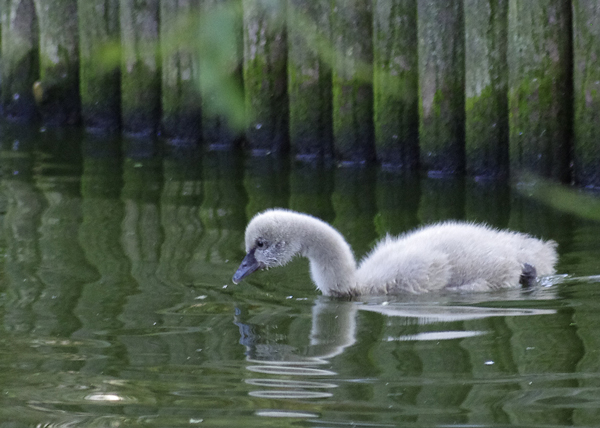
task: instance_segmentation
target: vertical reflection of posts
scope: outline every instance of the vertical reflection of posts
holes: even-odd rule
[[[266,209],[278,207],[287,207],[289,199],[289,163],[288,158],[270,157],[252,157],[247,159],[245,171],[244,184],[249,200],[246,209],[246,213],[249,220],[256,214]]]
[[[473,384],[461,407],[468,410],[469,417],[468,421],[469,425],[482,425],[492,423],[502,425],[510,425],[510,417],[506,410],[499,404],[514,391],[519,389],[517,382],[492,382],[496,379],[518,377],[518,371],[511,350],[511,333],[506,324],[506,317],[490,317],[465,321],[465,330],[487,332],[482,336],[462,340],[461,345],[469,354],[472,378],[480,381]],[[527,317],[515,317],[524,320]]]
[[[83,284],[96,280],[99,274],[87,261],[78,240],[78,233],[82,220],[82,201],[80,191],[80,158],[73,159],[73,154],[79,154],[80,137],[57,133],[47,140],[48,146],[52,151],[40,164],[39,173],[36,177],[36,183],[46,199],[48,206],[41,218],[39,245],[41,257],[38,274],[44,285],[44,293],[35,305],[38,318],[36,327],[38,335],[68,337],[81,326],[74,312],[82,291]]]
[[[332,200],[336,216],[333,225],[346,237],[358,261],[372,246],[376,237],[374,219],[376,212],[375,183],[375,170],[371,168],[351,168],[338,168],[335,172],[334,189]],[[338,367],[342,375],[353,372],[360,372],[367,376],[375,376],[377,370],[369,356],[378,346],[380,342],[380,332],[382,328],[382,317],[373,318],[368,313],[360,317],[359,329],[369,331],[368,335],[359,332],[356,336],[365,338],[358,346],[352,347],[340,357]],[[363,400],[367,397],[371,398],[375,394],[374,385],[357,383],[347,390],[348,397],[340,396],[340,399]]]
[[[519,317],[507,318],[507,324],[512,332],[511,345],[514,360],[518,370],[518,375],[522,392],[509,406],[512,422],[522,426],[527,425],[572,425],[573,408],[569,406],[544,406],[544,411],[532,411],[531,406],[540,396],[541,392],[555,389],[559,390],[579,387],[577,380],[574,376],[564,377],[565,373],[575,373],[577,364],[583,353],[583,345],[577,334],[577,328],[573,322],[573,310],[561,310],[551,317]],[[537,376],[542,376],[545,380],[537,381]]]
[[[374,222],[376,211],[375,186],[375,170],[370,168],[349,168],[340,168],[335,171],[334,182],[334,191],[332,195],[332,201],[336,216],[333,224],[344,236],[351,246],[357,259],[361,258],[371,247],[376,237]]]
[[[137,283],[140,293],[129,299],[126,310],[126,318],[138,328],[151,326],[159,321],[159,317],[156,313],[156,309],[165,307],[167,286],[157,278],[157,272],[160,254],[160,249],[163,239],[158,202],[160,195],[162,180],[161,161],[151,152],[144,152],[145,147],[135,147],[135,141],[131,141],[126,153],[127,157],[124,162],[124,184],[121,196],[125,209],[125,215],[122,225],[122,243],[125,253],[131,262],[131,274]]]
[[[83,219],[79,232],[79,241],[87,260],[93,265],[100,275],[99,280],[85,285],[78,306],[77,313],[89,335],[100,330],[117,328],[121,324],[118,320],[125,299],[133,290],[133,284],[129,276],[130,266],[121,246],[121,225],[124,215],[123,203],[119,198],[122,186],[122,172],[119,139],[98,138],[86,135],[83,148],[84,158],[81,190],[83,199],[82,206]]]
[[[577,386],[585,398],[587,391],[595,395],[600,385],[600,381],[597,375],[600,371],[600,360],[597,355],[600,348],[600,336],[597,331],[600,324],[600,314],[597,309],[596,290],[590,288],[599,286],[588,282],[577,288],[573,287],[570,298],[579,303],[574,308],[573,320],[577,330],[577,335],[581,339],[584,352],[576,367],[579,381]],[[598,261],[600,257],[600,250],[597,239],[600,234],[600,224],[592,221],[581,221],[574,233],[575,239],[574,246],[569,253],[578,257],[577,269],[574,275],[598,275]],[[600,408],[596,406],[580,406],[575,408],[572,423],[579,426],[587,425],[594,426],[600,418]]]
[[[163,172],[164,178],[160,206],[160,219],[164,235],[164,240],[161,247],[159,264],[157,274],[163,283],[173,285],[182,285],[194,282],[190,273],[194,251],[201,238],[203,230],[199,215],[199,208],[203,197],[201,176],[202,172],[200,154],[197,150],[189,149],[182,152],[175,151],[163,160]]]
[[[377,175],[376,196],[378,212],[375,219],[375,224],[377,232],[380,238],[387,234],[394,235],[413,229],[420,224],[417,213],[421,194],[421,187],[418,177],[414,176],[401,176],[392,172],[380,170]]]
[[[333,178],[334,174],[332,169],[310,164],[302,163],[294,163],[291,170],[290,179],[290,199],[289,208],[294,210],[312,215],[328,222],[332,222],[335,215],[332,204],[331,197],[333,190]]]
[[[246,207],[246,214],[249,221],[255,214],[264,210],[279,207],[288,207],[290,193],[289,184],[289,162],[288,158],[266,157],[261,158],[253,157],[247,159],[244,181],[244,186],[248,196],[248,203]],[[284,269],[272,270],[267,274],[261,274],[261,282],[269,279],[278,286],[294,275],[289,268]]]
[[[511,345],[514,360],[521,378],[522,396],[511,406],[512,422],[522,425],[530,424],[567,425],[572,424],[572,408],[548,407],[542,412],[531,412],[530,405],[537,397],[538,391],[554,388],[576,388],[578,384],[575,378],[550,380],[554,375],[575,372],[577,362],[582,358],[583,346],[574,323],[572,309],[564,308],[555,315],[550,317],[507,318],[507,324],[512,332]],[[559,244],[559,251],[564,247],[569,248],[573,233],[573,220],[570,216],[549,209],[537,202],[516,193],[512,199],[509,228],[524,231],[545,239],[555,239]],[[533,376],[543,375],[546,380],[543,384],[529,381]]]
[[[422,382],[413,380],[427,376],[423,372],[423,363],[418,353],[415,349],[416,341],[412,340],[391,341],[384,339],[401,336],[409,337],[418,333],[420,328],[417,322],[413,322],[409,319],[401,323],[388,320],[383,317],[382,339],[371,353],[371,358],[377,362],[378,379],[390,379],[389,385],[386,381],[380,387],[378,402],[384,403],[388,402],[392,406],[404,409],[416,409],[419,395],[422,388]],[[419,420],[416,412],[403,412],[393,420],[397,423],[415,423]]]
[[[483,222],[495,227],[502,228],[507,228],[510,215],[510,189],[508,183],[500,180],[496,181],[482,181],[468,180],[466,184],[466,219],[470,221],[479,222]]]
[[[439,381],[423,385],[417,396],[417,407],[430,408],[434,402],[436,409],[452,409],[455,413],[451,423],[464,425],[467,421],[466,413],[457,411],[462,405],[473,386],[467,383],[461,386],[458,382],[445,384],[438,380],[447,379],[468,378],[472,370],[467,352],[462,348],[459,340],[443,340],[439,341],[420,341],[415,344],[414,350],[420,359],[424,376]],[[425,415],[420,415],[418,420],[420,424],[429,426],[441,423],[448,423],[448,414],[438,414],[433,413]],[[420,331],[433,330],[437,327],[433,324],[431,327],[423,326]]]
[[[43,291],[43,285],[36,273],[40,261],[38,229],[41,221],[41,215],[46,206],[46,202],[39,191],[33,185],[32,179],[34,160],[31,152],[32,148],[28,138],[9,139],[3,127],[4,145],[10,142],[13,146],[3,147],[0,153],[0,164],[2,168],[2,189],[8,200],[3,225],[3,235],[6,242],[6,257],[4,267],[7,280],[6,291],[10,302],[4,306],[4,321],[6,329],[17,334],[27,333],[33,330],[36,317],[32,307]]]
[[[208,266],[221,265],[231,260],[233,262],[225,277],[219,276],[218,283],[229,280],[235,268],[233,264],[239,261],[245,255],[242,251],[244,239],[243,235],[246,224],[246,216],[245,212],[247,200],[246,193],[242,183],[243,177],[243,161],[239,155],[230,151],[217,151],[207,153],[203,160],[204,173],[203,177],[204,201],[200,209],[200,216],[205,227],[204,236],[200,245],[196,250],[196,262],[193,267],[197,270],[197,278],[204,278],[215,270]]]
[[[424,178],[421,184],[422,193],[418,215],[422,223],[430,223],[450,219],[464,219],[465,215],[465,185],[464,178],[461,177],[440,179],[436,178]]]

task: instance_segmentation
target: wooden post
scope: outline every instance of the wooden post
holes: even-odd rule
[[[119,24],[119,0],[78,0],[80,71],[80,90],[83,124],[88,129],[113,132],[119,130],[121,117],[120,80],[120,70],[117,64],[108,64],[104,53],[108,47],[119,42],[120,29]]]
[[[290,108],[290,141],[293,154],[300,158],[314,159],[331,158],[333,153],[332,115],[331,54],[330,39],[331,41],[330,3],[310,0],[289,0],[288,9],[288,85]]]
[[[241,139],[245,125],[244,101],[242,67],[243,59],[243,33],[242,0],[202,0],[200,5],[201,15],[201,25],[207,26],[206,31],[201,30],[201,35],[206,39],[202,41],[203,51],[211,52],[213,57],[209,62],[200,57],[200,81],[202,104],[202,125],[203,143],[212,148],[233,148]],[[216,26],[212,22],[219,22]]]
[[[418,77],[417,0],[375,0],[373,6],[374,84],[374,123],[377,158],[382,165],[407,170],[415,170],[418,165],[419,156],[418,137],[419,126],[418,107]]]
[[[598,137],[600,133],[600,69],[597,64],[600,57],[600,4],[593,0],[573,0],[573,30],[574,38],[573,43],[574,97],[574,178],[576,183],[583,186],[589,186],[600,187],[600,141]]]
[[[40,40],[40,79],[34,85],[34,94],[44,123],[51,125],[77,124],[80,119],[78,23],[77,0],[35,0],[39,20]]]
[[[256,154],[278,153],[287,151],[289,147],[288,129],[289,119],[287,84],[287,36],[285,27],[286,1],[243,0],[244,50],[244,84],[246,103],[246,111],[249,117],[249,125],[246,135],[250,149]]]
[[[465,83],[466,99],[465,103],[466,151],[466,166],[468,174],[476,177],[499,178],[506,178],[508,174],[508,99],[507,95],[508,67],[506,60],[508,35],[508,0],[465,0]]]
[[[122,49],[121,79],[122,121],[124,134],[148,136],[156,134],[160,117],[160,87],[161,83],[160,72],[160,61],[158,52],[159,20],[159,0],[148,0],[144,2],[138,2],[134,0],[120,0],[121,45]]]
[[[38,114],[32,90],[34,82],[39,79],[39,36],[38,19],[33,0],[3,0],[0,4],[1,34],[1,50],[2,54],[1,69],[2,75],[0,97],[4,116],[13,119],[33,119]]]
[[[433,175],[462,173],[465,165],[464,134],[464,91],[465,87],[464,70],[464,39],[463,0],[434,1],[426,0],[418,0],[419,77],[420,141],[420,156],[422,167]]]
[[[572,97],[571,28],[571,3],[567,0],[509,0],[509,30],[508,53],[509,75],[509,114],[510,136],[509,146],[511,174],[523,170],[527,170],[545,177],[549,177],[565,182],[569,180]]]
[[[161,69],[162,81],[161,93],[162,105],[161,135],[173,142],[196,143],[201,140],[201,101],[198,76],[199,59],[198,54],[198,47],[195,42],[197,33],[199,0],[170,0],[160,2],[160,40],[162,65]]]
[[[370,0],[333,0],[331,14],[332,35],[334,54],[333,81],[333,130],[336,155],[342,162],[359,163],[371,161],[375,158],[373,118],[373,105],[372,66],[373,56],[372,33],[372,8]]]

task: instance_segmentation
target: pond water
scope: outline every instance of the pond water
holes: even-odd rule
[[[69,131],[2,130],[0,164],[2,168],[0,264],[0,427],[231,427],[304,426],[308,427],[477,426],[596,426],[600,416],[600,276],[600,224],[556,211],[504,184],[477,182],[467,179],[412,178],[368,168],[321,168],[268,158],[253,158],[226,151],[161,150],[146,141],[109,140]],[[396,234],[424,223],[452,218],[481,221],[558,241],[560,253],[559,273],[533,289],[465,295],[457,294],[363,298],[352,302],[320,297],[310,279],[306,260],[298,260],[286,267],[255,274],[237,286],[230,280],[243,256],[243,233],[249,217],[264,209],[279,206],[307,212],[329,221],[345,235],[359,257],[388,232]]]

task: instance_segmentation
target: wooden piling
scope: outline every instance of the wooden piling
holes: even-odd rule
[[[121,76],[121,104],[123,132],[128,135],[138,135],[142,136],[155,135],[157,131],[160,118],[160,87],[161,83],[160,72],[160,62],[158,45],[159,27],[159,0],[148,0],[144,2],[138,2],[134,0],[120,0],[121,45],[122,51]]]
[[[246,108],[249,124],[246,134],[249,148],[256,154],[277,153],[287,151],[289,147],[288,129],[289,119],[287,84],[287,37],[285,25],[286,1],[244,0],[243,5],[244,49],[244,64],[243,71]]]
[[[203,0],[200,5],[201,25],[208,24],[205,31],[201,31],[204,50],[211,53],[214,58],[200,58],[200,82],[202,105],[202,127],[203,143],[212,148],[233,148],[242,138],[245,122],[242,66],[243,62],[243,33],[242,0]]]
[[[79,54],[77,0],[35,0],[39,20],[40,40],[40,79],[33,85],[34,93],[43,122],[50,125],[58,125],[77,124],[80,119],[79,68]]]
[[[469,175],[490,178],[506,178],[508,174],[508,99],[507,95],[508,67],[506,61],[508,34],[508,0],[465,0],[465,86],[466,170]]]
[[[333,150],[331,65],[332,55],[330,43],[331,37],[330,12],[328,3],[308,0],[290,0],[288,4],[288,83],[290,118],[290,143],[293,154],[300,158],[317,159],[333,157]]]
[[[418,113],[417,0],[375,0],[373,4],[373,35],[374,57],[373,61],[374,121],[375,143],[377,158],[382,165],[414,171],[418,166],[419,150],[418,143],[419,121]]]
[[[465,87],[464,72],[464,45],[463,0],[438,1],[418,0],[419,79],[420,139],[420,158],[423,169],[433,174],[455,174],[463,172],[465,163],[464,140],[464,91]]]
[[[107,54],[109,49],[113,49],[119,41],[119,0],[78,0],[80,71],[80,93],[83,125],[89,130],[114,132],[120,129],[121,102],[120,95],[120,72],[118,64],[111,64]]]
[[[198,143],[201,138],[201,101],[198,76],[199,61],[196,40],[199,15],[199,0],[172,0],[160,2],[160,40],[162,64],[161,68],[162,82],[161,92],[162,106],[161,134],[169,140],[182,143]]]
[[[3,115],[8,118],[30,120],[37,116],[37,109],[32,91],[33,83],[39,79],[39,36],[38,19],[33,0],[3,0],[0,4],[1,34],[1,43],[2,61],[0,62],[2,79],[2,88],[0,95]]]
[[[570,160],[571,106],[572,100],[571,89],[572,79],[571,66],[571,3],[567,0],[541,0],[532,2],[524,0],[509,0],[509,30],[508,51],[509,77],[509,117],[510,133],[509,150],[511,174],[524,170],[565,182],[570,178],[569,164]]]
[[[573,0],[573,39],[574,101],[574,179],[578,185],[600,187],[600,141],[598,137],[600,133],[600,69],[597,64],[600,57],[600,5],[597,1],[589,0]]]
[[[333,73],[333,123],[334,145],[337,157],[343,162],[368,162],[375,158],[373,118],[373,93],[372,76],[373,72],[372,17],[371,0],[333,0],[331,9],[332,43],[334,52]]]

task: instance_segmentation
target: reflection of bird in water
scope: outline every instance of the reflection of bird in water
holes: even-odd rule
[[[487,226],[458,222],[448,222],[427,226],[396,237],[385,237],[357,267],[351,248],[339,232],[326,223],[312,216],[287,210],[278,209],[266,211],[255,216],[246,228],[245,239],[247,254],[233,278],[235,284],[256,270],[285,265],[297,255],[309,258],[312,279],[324,295],[345,296],[380,294],[419,293],[438,290],[485,291],[534,284],[537,274],[549,275],[554,273],[554,266],[557,260],[555,241],[543,241],[522,233],[496,230]]]

